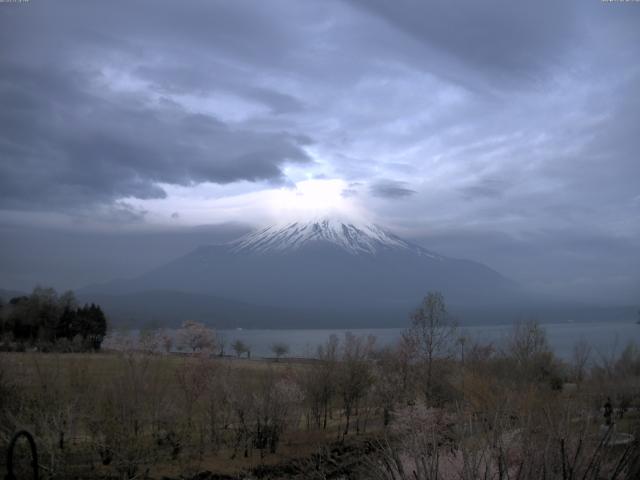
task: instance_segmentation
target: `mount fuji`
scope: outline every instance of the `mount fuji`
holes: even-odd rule
[[[324,317],[317,312],[334,312],[351,312],[344,318],[350,318],[356,311],[365,316],[400,316],[404,321],[409,310],[417,305],[422,297],[430,290],[441,291],[450,305],[465,307],[489,306],[507,303],[518,295],[519,290],[516,284],[485,265],[472,261],[446,257],[403,239],[376,225],[326,217],[308,221],[269,226],[222,245],[202,246],[187,254],[136,278],[87,287],[80,296],[95,298],[108,305],[116,298],[129,298],[128,304],[135,303],[135,297],[154,293],[165,301],[179,293],[180,312],[184,318],[190,318],[195,304],[201,315],[219,316],[223,310],[226,321],[236,325],[250,325],[270,326],[271,320],[260,322],[259,317],[306,318]],[[284,323],[296,325],[296,319]],[[257,310],[250,315],[251,305]]]
[[[436,258],[435,254],[403,240],[391,233],[373,224],[362,224],[325,217],[317,220],[304,222],[294,222],[282,225],[273,225],[249,234],[231,243],[233,253],[255,253],[260,254],[293,252],[303,249],[320,245],[331,246],[353,255],[374,255],[392,250],[413,251],[420,256],[424,254]]]

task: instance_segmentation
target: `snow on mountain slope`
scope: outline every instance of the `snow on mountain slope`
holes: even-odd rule
[[[354,255],[366,254],[373,255],[382,251],[395,250],[403,250],[434,258],[439,258],[439,256],[423,248],[405,241],[396,236],[373,224],[357,223],[326,217],[306,222],[294,222],[282,225],[273,225],[251,233],[229,244],[233,253],[281,253],[298,250],[303,247],[321,243],[334,245]]]

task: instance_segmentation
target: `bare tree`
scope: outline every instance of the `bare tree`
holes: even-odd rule
[[[93,445],[99,454],[103,464],[115,469],[121,478],[130,479],[144,477],[150,466],[157,460],[159,453],[148,440],[148,435],[154,428],[154,424],[158,422],[160,413],[168,411],[162,399],[167,393],[166,373],[156,357],[141,354],[133,350],[124,350],[119,356],[120,363],[110,376],[109,382],[105,382],[94,389],[95,399],[91,404],[92,408],[88,422]]]
[[[397,422],[389,429],[393,435],[388,435],[380,442],[377,454],[366,458],[364,462],[367,478],[378,480],[429,480],[441,478],[462,478],[452,472],[450,476],[445,474],[442,467],[446,459],[450,459],[449,453],[455,446],[455,438],[451,427],[452,421],[451,416],[441,410],[429,409],[423,406],[409,407],[398,413]]]
[[[192,357],[183,358],[182,364],[178,366],[175,373],[177,383],[184,399],[184,411],[188,427],[192,427],[193,413],[201,396],[204,394],[211,381],[215,373],[215,364],[208,358],[199,355],[194,358]]]
[[[519,364],[525,364],[536,356],[550,351],[545,330],[541,327],[537,321],[533,320],[528,321],[515,324],[509,340],[508,349],[509,353],[514,357]]]
[[[336,335],[331,335],[325,344],[318,346],[317,360],[307,368],[299,370],[298,385],[302,392],[307,410],[307,428],[309,428],[312,418],[317,428],[322,428],[326,430],[330,411],[330,404],[336,393],[336,389],[339,339]]]
[[[215,452],[222,446],[224,439],[224,434],[228,429],[231,423],[231,418],[233,413],[231,403],[232,399],[229,391],[230,385],[230,379],[234,374],[231,367],[227,364],[225,369],[219,364],[216,368],[214,374],[209,377],[209,382],[203,398],[204,402],[204,423],[208,432],[209,440]]]
[[[273,370],[268,370],[260,378],[257,383],[254,398],[252,417],[253,429],[252,433],[254,446],[260,450],[261,457],[264,457],[265,451],[268,447],[270,453],[275,454],[279,444],[281,436],[290,422],[299,418],[297,414],[292,414],[292,410],[296,404],[300,402],[299,391],[295,384],[285,379],[278,378]]]
[[[640,376],[640,350],[634,342],[629,342],[621,353],[614,366],[617,376],[622,377]]]
[[[425,386],[425,394],[428,399],[432,396],[433,376],[433,365],[435,357],[450,356],[452,344],[455,338],[456,327],[447,311],[443,295],[438,292],[429,292],[420,306],[411,317],[411,325],[404,335],[406,342],[412,345],[420,361],[425,364],[426,371]]]
[[[384,426],[389,425],[397,406],[404,405],[412,402],[415,391],[413,379],[413,371],[411,363],[411,357],[412,351],[407,349],[407,344],[402,341],[395,345],[385,347],[376,352],[375,382],[373,389],[378,406],[382,408]]]
[[[237,339],[231,345],[231,347],[235,352],[238,358],[239,357],[243,354],[246,353],[249,355],[249,346],[246,344],[241,340]]]
[[[178,344],[184,348],[188,348],[193,352],[212,349],[215,344],[215,334],[214,330],[201,323],[190,321],[185,321],[178,333]]]
[[[573,348],[571,365],[574,380],[578,383],[581,383],[584,379],[586,372],[586,368],[591,356],[591,346],[583,339],[575,344]]]
[[[138,345],[141,351],[148,353],[156,353],[160,350],[161,346],[162,339],[158,330],[151,328],[145,328],[140,331],[138,338]]]
[[[559,365],[548,342],[545,330],[534,320],[515,324],[507,346],[507,354],[516,362],[511,372],[515,380],[521,382],[530,380],[537,381],[549,381],[554,388],[561,388],[562,382]]]
[[[346,420],[344,435],[349,433],[351,418],[354,414],[358,417],[360,403],[373,383],[372,365],[369,360],[376,338],[372,336],[357,336],[346,332],[341,361],[339,367],[337,387],[342,399],[344,413]],[[355,429],[360,430],[358,422]]]
[[[174,342],[173,336],[165,329],[163,329],[160,333],[160,343],[163,350],[166,354],[169,354],[173,348]]]
[[[224,357],[225,353],[225,349],[227,344],[226,337],[222,334],[218,334],[216,337],[216,344],[218,352],[219,357]]]
[[[272,352],[276,357],[276,361],[279,361],[280,358],[288,354],[289,352],[289,345],[283,342],[277,342],[270,346]]]

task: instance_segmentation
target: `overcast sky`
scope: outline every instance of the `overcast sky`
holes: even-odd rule
[[[480,260],[532,289],[605,302],[640,303],[640,2],[564,1],[330,1],[32,1],[0,5],[0,288],[27,288],[39,280],[64,288],[121,275],[132,275],[202,243],[218,241],[255,225],[327,210],[369,219],[443,254]]]

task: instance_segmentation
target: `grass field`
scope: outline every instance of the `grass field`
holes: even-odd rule
[[[577,370],[574,365],[557,360],[546,347],[526,356],[520,350],[499,354],[481,346],[468,352],[464,362],[451,357],[435,359],[431,378],[425,361],[399,347],[384,351],[369,350],[366,338],[346,337],[342,345],[317,359],[251,359],[200,354],[163,354],[132,350],[91,353],[0,353],[0,450],[4,450],[13,432],[27,428],[37,439],[41,471],[45,478],[179,478],[190,479],[205,471],[214,472],[219,478],[240,478],[249,474],[254,478],[323,478],[359,471],[359,478],[370,478],[363,468],[373,468],[383,480],[404,478],[385,470],[439,470],[441,478],[471,480],[488,468],[488,478],[500,479],[500,472],[525,467],[532,472],[552,471],[559,480],[568,464],[586,480],[600,479],[619,469],[631,480],[640,467],[640,350],[630,348],[611,362]],[[611,401],[615,439],[632,439],[631,443],[603,446],[604,403]],[[539,478],[534,473],[521,478]]]
[[[35,433],[45,457],[57,456],[50,467],[76,472],[86,469],[100,475],[112,474],[113,464],[104,466],[94,451],[103,443],[114,443],[107,439],[110,435],[134,451],[146,451],[140,462],[152,478],[157,478],[207,470],[231,475],[263,465],[274,465],[309,456],[341,437],[340,413],[333,414],[326,430],[306,429],[302,406],[287,402],[275,407],[279,412],[256,412],[270,405],[256,405],[253,391],[264,391],[264,380],[268,377],[271,386],[281,381],[293,386],[296,378],[311,366],[308,360],[254,360],[229,357],[217,358],[183,355],[154,355],[111,353],[1,353],[2,382],[12,393],[3,402],[17,428],[25,428]],[[242,448],[236,446],[236,432],[241,428],[235,416],[281,415],[282,433],[275,453],[251,446],[244,451],[245,440],[240,440]],[[169,429],[181,438],[180,454],[174,456],[170,446],[157,444]],[[248,403],[243,414],[229,398]],[[65,446],[63,453],[55,444],[63,431]],[[107,432],[96,434],[96,422]],[[1,445],[6,445],[8,432],[4,431]],[[211,422],[220,422],[215,428]]]

